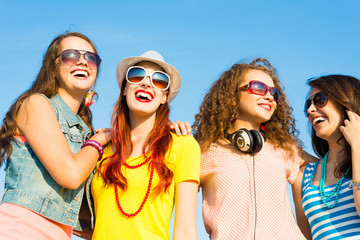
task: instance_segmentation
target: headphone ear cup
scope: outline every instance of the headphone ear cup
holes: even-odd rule
[[[253,147],[253,139],[252,135],[250,131],[246,129],[240,129],[240,130],[236,132],[233,138],[233,144],[241,151],[246,153],[251,151]]]
[[[252,134],[253,142],[253,146],[252,150],[254,154],[260,151],[262,148],[265,141],[265,140],[261,133],[255,130],[250,130],[251,136]]]

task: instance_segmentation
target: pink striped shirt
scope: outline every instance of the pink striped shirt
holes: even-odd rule
[[[264,147],[259,153],[255,155],[255,161],[251,156],[247,156],[247,160],[242,160],[238,154],[230,153],[226,151],[217,144],[212,144],[207,152],[202,154],[201,165],[201,184],[203,196],[203,217],[206,230],[212,240],[217,240],[224,239],[228,240],[235,239],[279,239],[305,239],[297,225],[294,217],[287,193],[286,187],[287,181],[291,184],[295,181],[299,168],[300,158],[299,153],[296,153],[295,159],[291,159],[283,149],[276,149],[269,143],[265,143]],[[255,180],[253,177],[253,163],[255,167]],[[254,189],[254,180],[255,182],[255,192]]]

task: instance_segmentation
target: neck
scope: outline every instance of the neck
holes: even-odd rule
[[[137,145],[141,144],[141,148],[142,147],[146,140],[149,134],[152,130],[154,126],[156,114],[152,114],[151,116],[143,117],[137,116],[133,113],[130,112],[129,115],[130,123],[131,135],[131,139],[133,143],[134,146]]]
[[[80,95],[74,95],[70,94],[62,89],[60,87],[57,93],[64,101],[69,107],[76,116],[78,112],[85,92]]]
[[[337,160],[339,152],[343,150],[344,148],[343,144],[340,144],[335,141],[328,141],[329,149],[329,151],[327,163],[331,163],[329,164],[336,163],[337,161]]]
[[[230,133],[234,132],[242,128],[245,128],[249,130],[255,130],[259,131],[260,129],[260,124],[254,123],[252,123],[248,121],[236,120],[234,124],[232,124],[228,131]]]

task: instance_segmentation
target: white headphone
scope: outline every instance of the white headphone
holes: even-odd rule
[[[242,152],[255,154],[261,150],[264,144],[265,140],[265,138],[261,132],[254,130],[248,130],[244,128],[242,128],[230,134],[229,133],[225,133],[225,137],[235,146]]]

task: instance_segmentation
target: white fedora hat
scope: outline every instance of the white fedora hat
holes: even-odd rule
[[[138,63],[144,61],[148,61],[157,64],[164,69],[164,70],[170,77],[169,97],[167,102],[171,102],[176,96],[180,90],[181,86],[181,78],[179,72],[170,64],[166,63],[164,59],[160,53],[151,50],[146,52],[139,56],[131,57],[126,58],[120,61],[117,67],[116,75],[120,89],[122,84],[122,83],[125,78],[126,73],[129,67],[133,66]]]

